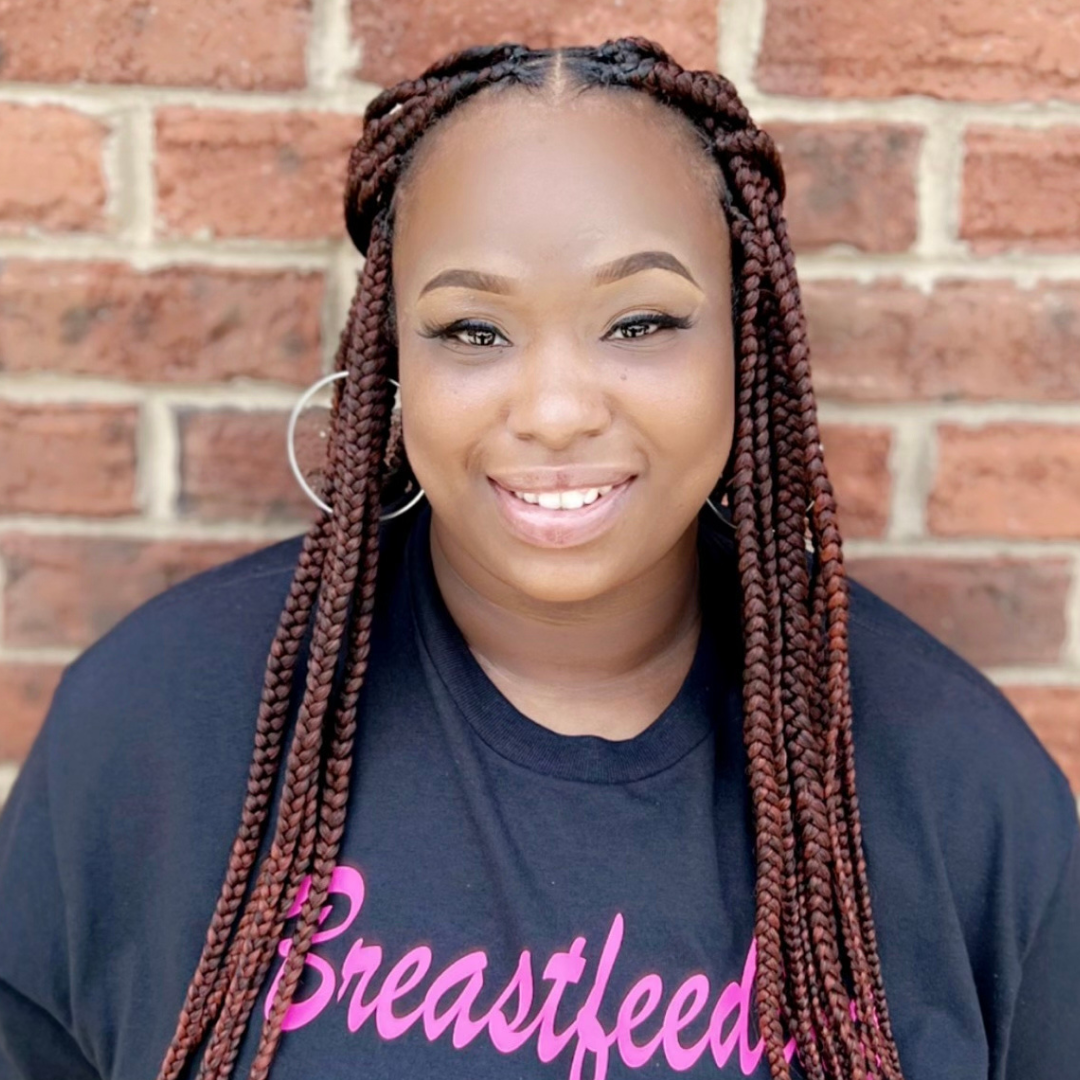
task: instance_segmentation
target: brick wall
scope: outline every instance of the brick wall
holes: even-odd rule
[[[427,3],[408,0],[0,0],[0,706],[0,777],[9,783],[37,728],[62,666],[140,601],[189,574],[303,528],[309,513],[284,464],[284,418],[298,391],[329,366],[357,263],[344,239],[339,210],[344,157],[378,86],[411,73],[452,46],[510,38],[541,44],[593,41],[631,31],[660,39],[686,66],[718,67],[735,81],[756,118],[779,138],[789,173],[789,213],[805,286],[828,457],[839,489],[851,563],[856,574],[988,672],[1009,693],[1080,788],[1080,9],[1074,0],[724,0],[719,9],[705,0]]]

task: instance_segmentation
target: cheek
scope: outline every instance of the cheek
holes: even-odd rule
[[[406,452],[414,473],[434,503],[439,504],[442,492],[459,491],[467,480],[468,464],[480,445],[488,423],[483,410],[476,401],[465,401],[453,386],[440,380],[424,378],[409,379],[405,373],[402,380],[402,420]]]
[[[704,487],[707,492],[719,476],[727,459],[733,439],[735,406],[733,365],[718,362],[713,352],[697,364],[688,364],[678,376],[654,383],[643,397],[638,410],[641,425],[654,449],[658,469],[667,483],[678,489]]]

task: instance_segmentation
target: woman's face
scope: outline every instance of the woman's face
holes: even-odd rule
[[[722,472],[734,434],[734,373],[729,238],[709,160],[664,108],[642,95],[590,91],[558,104],[517,91],[470,102],[431,133],[399,198],[393,264],[404,436],[409,460],[431,503],[437,540],[451,564],[468,580],[491,579],[536,602],[576,602],[606,595],[693,548],[697,514]]]

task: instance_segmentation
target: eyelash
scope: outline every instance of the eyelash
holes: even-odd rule
[[[421,332],[424,337],[455,341],[459,344],[466,345],[476,348],[492,348],[496,345],[476,345],[460,340],[456,335],[468,332],[485,332],[498,334],[497,330],[489,323],[473,319],[460,319],[441,326],[424,324]],[[611,329],[613,331],[631,326],[648,325],[657,327],[654,332],[616,340],[636,340],[640,338],[653,336],[657,331],[665,329],[689,329],[693,324],[691,317],[677,317],[659,312],[628,317],[617,322]]]

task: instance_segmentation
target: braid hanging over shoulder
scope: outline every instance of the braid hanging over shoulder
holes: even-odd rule
[[[455,107],[485,89],[543,89],[555,75],[582,87],[643,92],[689,119],[724,180],[720,207],[731,229],[737,351],[735,440],[724,481],[733,516],[742,605],[744,737],[753,810],[756,869],[757,1016],[773,1080],[790,1080],[784,1044],[791,1033],[808,1080],[903,1080],[881,973],[856,791],[848,646],[848,595],[835,502],[822,451],[798,281],[782,205],[785,178],[775,144],[751,119],[730,82],[713,72],[684,70],[654,42],[632,36],[589,47],[533,50],[514,42],[471,48],[446,56],[420,75],[381,92],[365,110],[363,133],[349,157],[345,225],[365,261],[336,356],[336,368],[347,376],[335,384],[325,499],[332,509],[319,515],[306,535],[267,663],[243,810],[217,904],[158,1080],[177,1080],[203,1047],[196,1080],[225,1080],[232,1075],[241,1042],[303,880],[311,876],[279,984],[261,1032],[249,1080],[266,1078],[324,904],[344,828],[359,695],[367,668],[379,553],[380,496],[397,444],[390,445],[390,414],[397,357],[393,326],[391,267],[394,196],[420,139]],[[281,782],[267,853],[252,876],[270,826],[270,796]],[[283,751],[293,695],[299,699],[287,755]],[[301,643],[310,634],[309,658],[302,673],[296,662]]]

